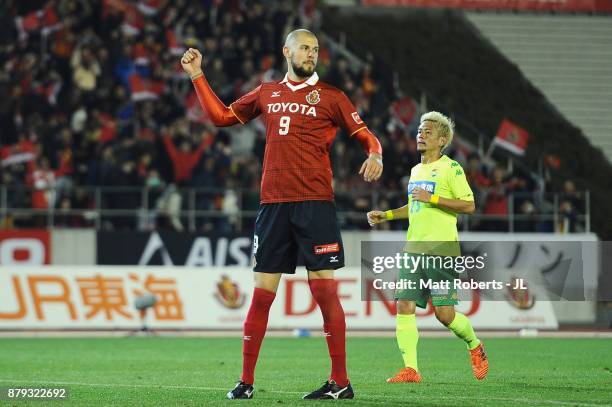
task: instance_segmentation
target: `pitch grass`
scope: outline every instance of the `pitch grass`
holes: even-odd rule
[[[33,402],[0,400],[0,405],[157,406],[194,406],[239,403],[254,405],[323,405],[334,401],[309,402],[300,400],[303,394],[318,387],[330,371],[324,338],[266,338],[258,364],[255,397],[250,401],[225,401],[225,394],[234,384],[241,371],[241,340],[237,338],[201,338],[133,337],[105,339],[0,339],[0,386],[65,387],[71,392],[68,401],[39,401]],[[349,338],[347,345],[349,374],[357,396],[353,401],[339,401],[345,405],[486,406],[612,405],[612,341],[603,339],[489,339],[485,341],[491,364],[488,378],[480,383],[472,377],[467,350],[462,342],[454,338],[442,339],[422,338],[419,345],[419,361],[424,380],[419,384],[388,384],[384,381],[402,365],[394,338]]]

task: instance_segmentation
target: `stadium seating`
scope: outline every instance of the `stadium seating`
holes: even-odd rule
[[[575,125],[569,122],[521,72],[515,64],[510,61],[472,25],[462,12],[450,10],[340,8],[327,10],[323,28],[333,35],[343,34],[355,44],[357,53],[364,55],[371,50],[376,50],[377,55],[386,66],[397,71],[402,90],[410,95],[422,92],[428,95],[429,107],[450,112],[466,120],[472,126],[458,126],[461,135],[477,144],[480,135],[492,139],[502,119],[507,117],[525,127],[532,135],[524,158],[519,161],[531,169],[545,168],[550,177],[547,191],[559,190],[566,179],[573,179],[579,189],[591,190],[594,229],[602,236],[612,234],[612,223],[607,216],[605,191],[612,186],[612,166],[600,150],[594,147]]]
[[[141,9],[134,3],[123,9],[113,2],[75,4],[76,9],[58,7],[52,1],[39,8],[16,4],[7,18],[1,53],[7,61],[0,83],[3,105],[1,111],[3,165],[0,169],[5,200],[9,208],[34,208],[43,217],[16,216],[4,217],[4,226],[93,226],[107,228],[157,227],[230,230],[250,224],[258,203],[257,192],[264,141],[261,123],[233,129],[214,129],[199,107],[189,84],[177,63],[177,57],[188,45],[204,50],[207,76],[222,99],[228,104],[261,81],[281,78],[284,67],[278,54],[285,31],[297,24],[317,28],[321,14],[304,12],[296,16],[286,4],[263,8],[260,4],[247,10],[233,3],[212,6],[204,3],[188,7],[184,3]],[[325,36],[321,34],[322,49],[318,69],[323,79],[345,90],[371,128],[381,139],[385,148],[385,172],[380,186],[372,191],[355,174],[364,156],[360,148],[341,134],[332,149],[338,208],[344,229],[368,228],[362,213],[371,207],[400,206],[404,200],[402,180],[418,159],[410,135],[419,111],[413,111],[409,120],[399,114],[403,103],[416,104],[423,93],[429,98],[428,107],[451,113],[459,122],[459,137],[477,144],[475,126],[484,136],[492,135],[503,116],[516,117],[531,125],[530,117],[516,113],[517,97],[541,97],[519,74],[517,70],[474,35],[457,13],[414,14],[405,21],[385,24],[386,29],[369,32],[366,24],[335,24],[334,14],[325,12],[325,32],[337,33],[339,25],[349,34],[348,46],[371,44],[358,65],[341,52],[342,44],[325,44]],[[533,194],[540,182],[531,175],[544,151],[562,157],[562,171],[576,171],[579,190],[588,186],[561,146],[543,148],[540,123],[529,128],[535,136],[525,161],[518,161],[512,172],[503,174],[502,181],[507,192]],[[497,163],[478,157],[471,176],[486,180],[474,187],[484,209],[474,223],[461,225],[472,230],[493,227],[477,220],[489,216],[512,228],[503,218],[514,215],[532,216],[524,199],[502,203],[488,212],[488,181]],[[548,222],[519,226],[540,231],[556,230],[549,220],[558,210],[551,201],[529,198],[537,213],[549,216]],[[477,63],[467,65],[461,45],[490,59],[501,68],[497,73],[480,72]],[[569,124],[560,117],[552,126],[560,128],[559,139],[570,136]],[[182,216],[180,210],[198,211],[206,220],[197,223]],[[102,217],[74,216],[73,211],[116,211]],[[230,222],[232,212],[244,209],[248,221]],[[470,150],[449,152],[464,164],[474,147]],[[393,71],[400,72],[403,95],[394,88]],[[64,210],[52,219],[44,214],[49,206]],[[155,212],[175,213],[165,222],[156,221]],[[497,86],[505,81],[507,95],[499,98]],[[546,191],[561,190],[558,176]],[[513,94],[514,82],[521,84],[522,96]],[[449,27],[432,33],[427,24]],[[481,77],[481,86],[475,86],[472,79]],[[449,33],[456,43],[444,43]],[[200,192],[188,192],[186,188],[199,188]],[[135,211],[146,212],[136,220]],[[400,57],[389,59],[390,52]]]
[[[609,113],[612,109],[612,50],[612,25],[606,16],[579,16],[478,13],[467,13],[468,18],[512,61],[518,65],[521,70],[571,122],[580,127],[594,145],[603,149],[608,159],[612,161],[612,118]]]

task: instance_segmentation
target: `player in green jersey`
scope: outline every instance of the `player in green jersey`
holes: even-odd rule
[[[442,153],[453,141],[454,123],[446,116],[438,112],[428,112],[421,117],[417,138],[417,149],[421,156],[421,163],[412,168],[408,188],[408,205],[393,210],[368,212],[367,217],[371,226],[395,219],[409,219],[409,228],[407,234],[407,251],[416,255],[423,253],[422,245],[428,246],[427,255],[459,255],[457,223],[457,214],[471,214],[475,211],[474,197],[463,170],[459,164]],[[416,307],[426,308],[427,300],[431,297],[437,319],[457,336],[465,341],[470,352],[473,374],[479,380],[485,379],[488,371],[488,360],[482,344],[475,334],[469,319],[454,308],[457,303],[457,289],[450,288],[401,290],[396,291],[397,308],[396,333],[398,345],[406,366],[395,376],[386,380],[391,383],[404,382],[421,382],[421,376],[418,370],[417,357],[418,333],[415,314]],[[400,270],[399,279],[430,279],[437,281],[451,280],[454,270],[429,268],[421,266],[415,270]]]

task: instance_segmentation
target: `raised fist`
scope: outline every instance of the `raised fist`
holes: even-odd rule
[[[198,50],[193,48],[189,48],[183,55],[181,59],[181,64],[185,72],[190,76],[192,76],[202,71],[201,65],[202,63],[202,54]]]

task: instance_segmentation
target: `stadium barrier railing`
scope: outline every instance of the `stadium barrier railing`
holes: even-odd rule
[[[251,229],[257,213],[259,194],[257,190],[247,189],[173,188],[153,189],[142,187],[79,187],[71,191],[56,189],[36,191],[28,187],[0,186],[0,228],[37,228],[82,227],[100,229],[127,229],[148,230],[166,227],[181,231],[215,230],[240,232]],[[507,214],[494,214],[483,212],[486,207],[486,194],[477,194],[477,212],[469,216],[460,216],[458,224],[461,231],[536,232],[561,233],[590,232],[590,194],[586,191],[577,194],[571,199],[559,193],[525,192],[509,193],[506,198]],[[365,190],[338,190],[335,195],[339,221],[343,229],[369,229],[365,216],[366,212],[373,209],[383,210],[404,205],[406,198],[402,192],[387,192],[377,189]],[[47,208],[33,208],[27,204],[31,202],[33,193],[47,193],[47,199],[54,204]],[[80,196],[81,207],[74,208],[66,202],[67,196]],[[534,209],[527,212],[521,212],[524,201],[532,204],[524,206]],[[405,224],[398,222],[392,228],[405,228]]]

